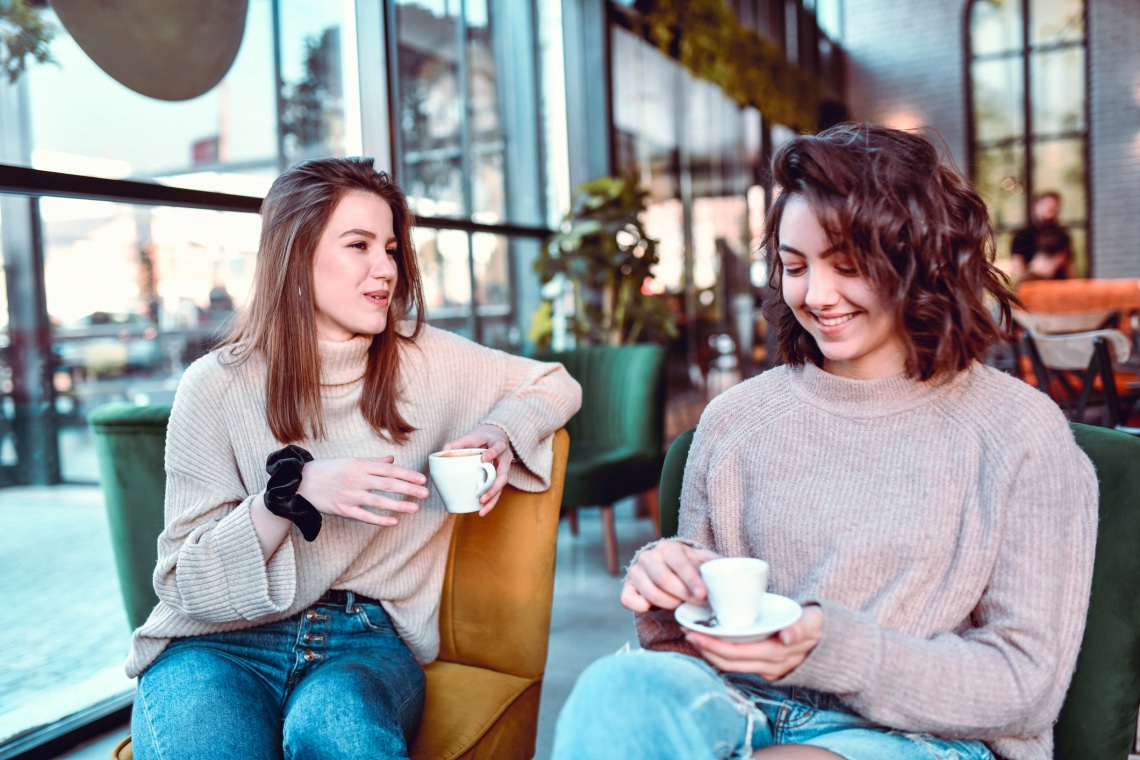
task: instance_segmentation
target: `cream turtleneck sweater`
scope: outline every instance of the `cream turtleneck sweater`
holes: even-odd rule
[[[1060,411],[1044,394],[1016,379],[978,364],[941,382],[920,383],[901,376],[871,381],[848,380],[811,366],[776,368],[726,391],[710,404],[700,421],[685,471],[679,536],[724,555],[761,557],[771,563],[770,591],[823,607],[823,637],[803,663],[775,685],[801,686],[838,695],[854,712],[891,729],[987,742],[998,755],[1016,760],[1044,760],[1052,756],[1051,730],[1070,680],[1083,631],[1092,570],[1097,514],[1097,482],[1091,463],[1077,445]],[[669,613],[653,612],[636,618],[643,646],[693,653]]]
[[[131,678],[141,673],[173,638],[246,628],[288,617],[310,605],[329,588],[341,588],[381,600],[406,644],[422,664],[432,661],[438,653],[438,615],[444,568],[454,522],[433,489],[416,514],[403,516],[397,527],[383,528],[350,519],[325,515],[320,536],[309,544],[295,528],[267,562],[262,555],[249,512],[250,502],[266,485],[265,457],[283,445],[270,432],[265,411],[265,366],[257,357],[237,366],[215,351],[191,365],[179,384],[166,439],[166,526],[160,537],[155,586],[161,602],[134,635],[125,670]],[[413,346],[403,348],[401,414],[416,430],[402,447],[392,444],[374,434],[359,409],[369,339],[360,337],[341,343],[321,342],[321,389],[326,438],[298,442],[317,458],[394,456],[396,465],[427,473],[427,455],[483,423],[495,424],[507,432],[515,457],[508,482],[521,490],[540,491],[548,487],[552,456],[552,436],[580,407],[581,389],[560,364],[542,363],[482,347],[450,333],[426,326]]]

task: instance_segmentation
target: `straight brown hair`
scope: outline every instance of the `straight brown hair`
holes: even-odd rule
[[[773,253],[779,246],[779,226],[789,198],[804,198],[832,242],[848,252],[860,273],[893,311],[906,345],[905,373],[924,381],[942,373],[965,370],[972,361],[983,359],[989,347],[1007,338],[1012,306],[1020,303],[1007,286],[1005,275],[994,265],[995,245],[987,208],[971,183],[956,169],[942,161],[933,142],[918,134],[867,123],[840,124],[813,136],[799,136],[782,145],[773,158],[773,178],[782,190],[768,216],[763,243]],[[764,314],[775,328],[780,359],[795,366],[810,361],[821,367],[824,359],[813,337],[804,329],[782,297],[782,261],[771,254],[771,296],[764,305]]]
[[[248,306],[221,345],[230,347],[230,355],[240,364],[256,353],[266,364],[266,414],[272,434],[283,443],[325,437],[320,391],[321,364],[313,294],[313,259],[318,242],[340,200],[349,192],[369,192],[389,204],[397,245],[394,259],[400,276],[391,293],[387,329],[371,338],[361,399],[361,412],[377,435],[402,444],[415,429],[399,413],[400,343],[412,343],[423,327],[425,310],[422,283],[411,235],[414,219],[404,194],[387,173],[375,170],[371,157],[309,160],[289,168],[273,183],[261,207],[262,226],[252,291]],[[412,320],[411,330],[401,323]]]

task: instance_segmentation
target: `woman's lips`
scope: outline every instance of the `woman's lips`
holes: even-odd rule
[[[812,317],[820,331],[824,334],[832,334],[841,331],[858,314],[852,313],[826,316],[812,313]]]

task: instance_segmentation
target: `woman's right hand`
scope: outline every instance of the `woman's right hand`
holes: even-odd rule
[[[402,494],[410,499],[427,499],[426,477],[423,473],[394,465],[392,456],[375,458],[316,459],[304,465],[299,493],[321,513],[353,519],[383,527],[397,525],[398,519],[395,515],[381,515],[369,510],[384,510],[397,513],[412,514],[418,511],[419,505],[413,501],[396,499],[373,491]]]
[[[653,607],[670,610],[685,602],[704,603],[707,598],[707,591],[700,575],[699,568],[704,562],[720,557],[717,553],[707,550],[694,548],[679,541],[665,540],[640,553],[628,572],[621,592],[621,604],[635,612],[647,612]]]

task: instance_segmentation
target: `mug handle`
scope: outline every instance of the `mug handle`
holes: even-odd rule
[[[475,495],[477,497],[481,496],[489,490],[494,483],[497,476],[497,472],[493,463],[487,462],[481,462],[479,472],[485,475],[485,480],[479,486]]]

